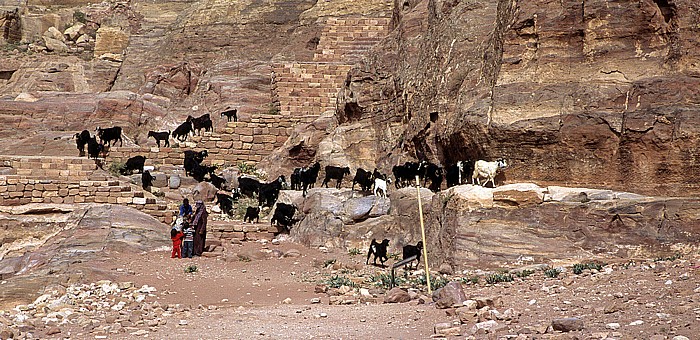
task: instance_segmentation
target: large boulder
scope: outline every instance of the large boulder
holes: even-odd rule
[[[193,199],[194,201],[201,200],[205,202],[213,202],[216,197],[216,194],[218,190],[214,185],[209,182],[199,182],[194,188],[192,192]]]

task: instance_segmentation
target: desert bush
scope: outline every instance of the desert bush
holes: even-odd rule
[[[588,269],[600,271],[603,268],[600,264],[592,262],[588,262],[590,263],[582,263],[574,264],[573,267],[573,273],[577,275],[581,274],[584,271]]]
[[[192,264],[185,267],[184,272],[187,273],[193,273],[198,271],[198,267],[197,266]]]
[[[325,282],[328,287],[335,288],[339,288],[343,286],[355,287],[356,285],[355,283],[348,278],[344,276],[334,275],[326,280]]]
[[[485,280],[487,284],[494,284],[502,282],[512,282],[514,279],[512,275],[508,273],[493,273],[495,274],[488,275]]]
[[[562,272],[561,269],[557,268],[547,268],[549,269],[545,269],[544,272],[545,276],[551,278],[556,278]]]
[[[108,172],[114,176],[120,176],[123,171],[125,168],[125,163],[118,161],[113,161],[115,162],[111,162],[108,168]]]

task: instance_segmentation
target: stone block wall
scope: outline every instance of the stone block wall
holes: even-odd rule
[[[248,224],[237,221],[233,221],[229,222],[225,221],[210,221],[208,224],[208,235],[216,239],[219,239],[225,242],[232,240],[247,241],[255,241],[264,239],[269,241],[273,239],[275,235],[279,234],[284,229],[264,223],[252,224]]]
[[[207,163],[222,165],[234,165],[240,162],[257,162],[283,144],[287,139],[296,125],[311,122],[317,116],[303,116],[287,117],[280,115],[268,114],[255,116],[247,122],[227,122],[225,127],[217,132],[203,132],[201,136],[188,137],[188,141],[181,143],[171,140],[171,148],[143,147],[112,147],[108,156],[108,160],[117,160],[124,163],[128,158],[138,155],[147,157],[146,164],[156,166],[168,165],[179,166],[183,165],[184,150],[207,150],[209,155],[205,161]]]
[[[390,18],[357,18],[348,17],[344,18],[328,18],[324,27],[313,60],[317,62],[332,62],[353,63],[358,61],[375,45],[388,34],[388,30],[390,22]]]
[[[116,180],[93,180],[71,181],[52,179],[33,179],[18,175],[2,175],[0,179],[0,205],[10,206],[33,203],[64,203],[68,204],[77,203],[104,203],[126,205],[137,209],[157,218],[162,222],[169,223],[173,220],[165,202],[159,202],[154,198],[145,197],[144,191],[133,191],[131,186]]]
[[[336,109],[337,95],[352,65],[345,64],[323,63],[286,63],[274,65],[273,93],[279,102],[281,115],[294,117],[299,116],[318,116],[327,111]]]

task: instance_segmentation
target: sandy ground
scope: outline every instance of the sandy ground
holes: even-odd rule
[[[434,337],[434,324],[449,322],[460,324],[453,308],[437,309],[433,303],[423,304],[417,299],[406,303],[383,304],[384,293],[379,292],[375,303],[357,303],[350,305],[329,305],[329,294],[316,291],[316,287],[335,275],[343,275],[359,281],[388,269],[364,265],[364,254],[352,255],[339,251],[323,252],[290,242],[283,242],[279,245],[245,242],[241,245],[228,245],[225,255],[187,259],[171,259],[167,250],[140,254],[112,254],[114,261],[97,264],[118,277],[118,281],[130,281],[157,287],[157,293],[148,302],[158,301],[162,305],[180,304],[181,308],[168,317],[168,323],[143,335],[119,334],[118,338],[145,338],[166,339],[176,336],[192,339],[424,339]],[[450,277],[465,278],[464,290],[467,298],[495,297],[502,302],[492,308],[502,313],[511,307],[516,316],[510,320],[496,320],[499,326],[494,333],[472,332],[475,323],[486,319],[475,316],[462,324],[459,338],[496,339],[516,338],[529,339],[672,339],[677,335],[696,340],[700,335],[700,256],[690,255],[675,259],[624,261],[604,266],[602,271],[589,271],[576,275],[568,268],[556,278],[547,277],[542,270],[536,270],[532,275],[506,283],[488,284],[484,281],[488,274],[477,271]],[[555,318],[579,317],[585,325],[583,330],[562,333],[547,328]],[[95,334],[82,333],[79,328],[63,331],[62,336],[78,339],[93,339]],[[196,273],[184,273],[188,265],[197,265]],[[478,284],[470,283],[465,279],[480,276]],[[359,285],[373,289],[372,283],[364,282]],[[288,253],[298,253],[295,257],[278,257]],[[319,298],[321,303],[312,303],[313,298]]]

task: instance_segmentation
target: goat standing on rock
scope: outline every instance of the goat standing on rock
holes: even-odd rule
[[[476,180],[477,184],[481,185],[479,178],[486,178],[486,182],[482,185],[485,186],[490,181],[492,182],[494,189],[496,186],[494,180],[499,169],[503,169],[507,167],[506,160],[500,159],[494,162],[489,162],[482,160],[478,160],[475,164],[474,171],[472,177],[472,184]]]

